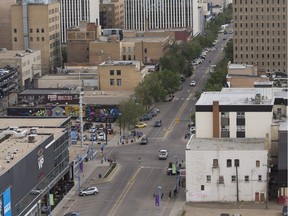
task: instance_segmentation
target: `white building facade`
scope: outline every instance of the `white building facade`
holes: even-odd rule
[[[125,19],[124,23],[125,29],[130,30],[137,30],[142,31],[149,30],[162,29],[185,28],[193,28],[193,35],[195,35],[194,28],[195,25],[198,24],[198,14],[197,1],[191,0],[129,0],[124,1]],[[196,30],[200,29],[197,25]]]
[[[62,43],[66,43],[67,39],[67,28],[69,28],[73,26],[78,26],[80,25],[80,21],[87,21],[99,25],[99,0],[61,0],[61,39]]]
[[[253,88],[255,89],[226,89],[219,92],[204,92],[196,104],[196,108],[195,119],[197,128],[196,133],[196,138],[265,138],[267,133],[271,138],[271,126],[273,118],[273,105],[272,92],[271,88],[263,89],[264,90]]]
[[[186,164],[186,201],[201,202],[209,202],[213,201],[218,202],[257,201],[265,202],[267,195],[267,150],[264,149],[264,139],[197,139],[191,138],[188,144],[185,152]]]

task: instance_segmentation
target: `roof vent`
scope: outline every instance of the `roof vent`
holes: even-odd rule
[[[21,53],[16,53],[15,56],[18,57],[23,57],[25,55]]]
[[[261,100],[261,94],[256,94],[255,97],[254,103],[256,104],[260,104]]]
[[[34,134],[30,134],[28,137],[28,143],[32,143],[36,142],[36,136],[38,135]]]

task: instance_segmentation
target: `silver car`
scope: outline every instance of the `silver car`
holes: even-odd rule
[[[91,195],[95,195],[100,192],[98,191],[97,187],[89,187],[87,188],[86,188],[80,191],[79,194],[81,196]]]

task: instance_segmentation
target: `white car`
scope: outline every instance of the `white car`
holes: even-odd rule
[[[89,188],[85,188],[85,189],[80,191],[79,194],[79,196],[94,195],[95,195],[100,192],[98,191],[97,187],[87,187]]]
[[[96,131],[96,127],[94,126],[92,126],[89,130],[90,133],[95,133]]]
[[[190,86],[196,86],[196,81],[192,80],[190,83]]]
[[[106,140],[106,136],[105,132],[100,132],[97,136],[97,140],[102,141]]]
[[[168,151],[166,150],[160,150],[159,153],[158,158],[159,156],[159,160],[166,160],[168,156]]]

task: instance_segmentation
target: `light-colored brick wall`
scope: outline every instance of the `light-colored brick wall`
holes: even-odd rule
[[[136,66],[132,64],[130,65],[99,65],[98,67],[99,79],[99,87],[101,91],[134,91],[135,88],[142,79],[142,75],[140,70],[135,67]],[[113,79],[115,84],[114,85],[110,85],[110,80]],[[117,85],[117,79],[121,80],[121,85]],[[114,75],[110,75],[110,70],[114,70]],[[121,71],[121,75],[117,75],[117,70]]]
[[[97,65],[109,59],[114,60],[121,60],[120,50],[120,46],[121,46],[119,42],[90,42],[89,47],[89,63],[92,65]]]
[[[233,88],[254,88],[254,82],[258,81],[261,82],[269,81],[268,78],[256,77],[248,77],[242,76],[244,77],[236,76],[238,77],[235,76],[227,78],[227,82],[230,82],[230,87]]]

